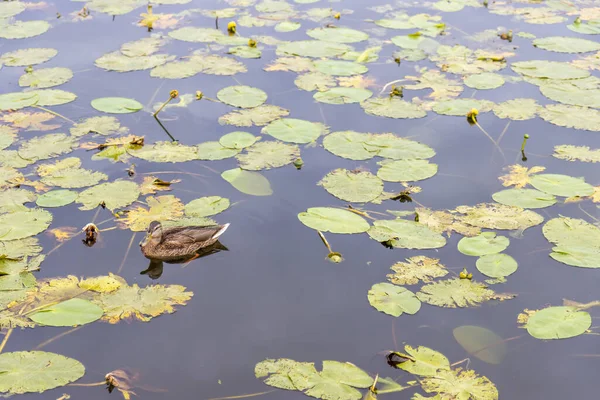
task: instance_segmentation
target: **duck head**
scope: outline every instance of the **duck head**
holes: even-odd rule
[[[157,221],[152,221],[149,225],[145,238],[139,243],[140,247],[145,247],[148,243],[159,244],[162,240],[163,231],[161,223]]]

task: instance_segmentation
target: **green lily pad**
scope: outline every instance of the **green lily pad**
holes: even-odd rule
[[[25,49],[21,49],[5,53],[0,56],[0,64],[4,64],[6,66],[26,66],[35,65],[47,62],[58,54],[58,50],[51,48],[27,48]],[[13,4],[16,2],[3,2],[2,4]]]
[[[534,118],[537,114],[541,107],[534,99],[518,98],[494,105],[493,107],[493,111],[496,116],[503,119],[507,118],[513,120],[528,120]]]
[[[251,47],[247,45],[243,45],[241,46],[233,47],[229,49],[227,53],[243,58],[252,59],[256,59],[261,58],[262,52],[259,48],[255,47]]]
[[[461,214],[466,214],[460,219],[466,224],[481,228],[494,229],[521,230],[538,225],[543,222],[544,218],[540,215],[530,210],[525,210],[519,207],[490,203],[482,203],[475,206],[459,206],[454,210]]]
[[[211,196],[207,197],[203,197],[193,200],[185,205],[185,213],[187,216],[198,217],[205,217],[215,215],[220,213],[226,210],[230,205],[229,199],[216,196]]]
[[[225,35],[220,31],[215,29],[209,28],[185,27],[176,29],[169,32],[169,36],[175,39],[184,41],[188,42],[201,43],[208,43],[215,42]]]
[[[312,38],[329,42],[342,43],[355,43],[367,40],[369,35],[361,31],[349,28],[335,27],[326,27],[324,28],[319,28],[311,29],[306,32],[308,36],[312,37]]]
[[[344,44],[314,40],[307,40],[303,41],[294,41],[281,44],[277,47],[277,55],[288,55],[297,56],[318,58],[339,56],[347,52],[352,50],[352,47]]]
[[[436,376],[441,371],[450,370],[450,362],[443,354],[429,348],[421,346],[414,348],[409,345],[405,345],[404,351],[414,359],[398,364],[398,368],[403,370],[411,374],[421,376]]]
[[[18,1],[12,1],[10,2],[4,2],[0,3],[0,19],[7,19],[14,16],[19,14],[27,9],[27,7],[24,2]]]
[[[436,102],[433,107],[433,111],[439,114],[466,117],[469,112],[473,109],[477,109],[479,113],[491,111],[494,105],[492,102],[485,100],[468,99],[455,99]]]
[[[369,90],[361,88],[341,87],[335,87],[328,90],[315,93],[313,97],[316,100],[323,103],[332,104],[347,104],[363,102],[372,96],[372,92]]]
[[[15,211],[5,214],[0,214],[0,226],[6,227],[0,230],[0,240],[7,241],[21,239],[36,235],[47,229],[53,218],[51,213],[45,210],[39,209],[24,209],[19,211]]]
[[[39,98],[36,93],[30,92],[15,92],[11,93],[0,94],[0,111],[16,110],[30,106],[35,104],[38,102]]]
[[[441,371],[435,376],[425,378],[420,382],[423,390],[428,393],[435,394],[431,399],[457,399],[461,398],[466,399],[498,400],[498,390],[494,384],[486,377],[477,375],[473,370],[461,370],[461,367],[456,369],[445,371]]]
[[[525,326],[529,334],[534,337],[542,340],[557,339],[564,339],[578,336],[585,333],[591,327],[592,319],[589,313],[585,311],[581,311],[574,307],[558,306],[560,307],[549,307],[535,312],[528,320]]]
[[[71,152],[73,147],[77,145],[76,139],[60,132],[53,134],[49,134],[32,138],[27,141],[22,143],[18,151],[20,157],[30,160],[42,160],[47,159]]]
[[[277,139],[285,142],[298,143],[302,144],[312,142],[322,135],[324,135],[329,132],[327,128],[324,124],[291,118],[281,118],[269,124],[262,129],[261,133],[270,135]]]
[[[36,205],[40,207],[50,208],[53,207],[61,207],[72,203],[78,198],[78,193],[74,191],[65,189],[61,189],[59,190],[53,190],[45,193],[39,196],[36,201]]]
[[[283,21],[274,26],[275,31],[280,32],[291,32],[296,30],[300,28],[301,24],[297,22],[287,21]]]
[[[567,25],[567,28],[577,33],[595,35],[600,34],[600,20],[596,19],[597,20],[591,20],[583,22],[578,22]]]
[[[395,248],[416,249],[431,249],[443,247],[446,243],[446,239],[440,234],[417,222],[400,219],[394,220],[377,220],[373,222],[373,226],[369,229],[368,233],[371,238],[380,242],[387,242]]]
[[[546,121],[559,126],[583,130],[596,131],[600,131],[600,111],[583,107],[572,106],[560,104],[549,104],[539,110],[539,116]]]
[[[577,79],[589,77],[590,75],[589,71],[576,67],[569,63],[543,60],[534,60],[530,61],[512,62],[511,67],[515,72],[528,77],[553,79]]]
[[[52,164],[46,164],[38,167],[38,174],[42,177],[41,182],[49,186],[56,186],[69,189],[74,188],[80,188],[94,185],[107,178],[106,174],[96,171],[88,170],[81,168],[81,160],[75,157],[70,157]]]
[[[236,149],[240,150],[253,145],[259,138],[247,132],[239,131],[235,131],[224,135],[219,139],[219,143],[224,147],[232,149]]]
[[[368,71],[368,67],[362,64],[348,61],[328,60],[318,60],[314,62],[314,64],[317,71],[331,76],[350,76],[363,74]]]
[[[419,49],[436,47],[438,44],[434,39],[429,38],[422,35],[418,36],[404,35],[396,36],[391,38],[392,43],[401,48],[406,49]]]
[[[299,213],[298,217],[301,222],[308,227],[319,231],[344,234],[349,234],[366,232],[369,228],[368,222],[363,218],[356,214],[346,210],[328,207],[313,207],[304,212]]]
[[[224,103],[235,107],[244,108],[253,108],[262,105],[267,99],[267,94],[262,90],[248,86],[231,86],[220,90],[217,94],[217,98]]]
[[[533,189],[523,189],[513,188],[494,193],[491,197],[497,202],[506,205],[524,208],[545,208],[554,205],[557,201],[554,195],[546,193]]]
[[[554,147],[554,151],[553,156],[556,158],[571,161],[591,162],[593,163],[600,162],[600,149],[591,149],[587,146],[560,145]]]
[[[85,371],[83,364],[76,360],[58,354],[40,351],[20,351],[14,352],[4,353],[0,355],[0,369],[4,371],[0,379],[0,392],[14,394],[19,394],[32,392],[37,393],[41,393],[47,390],[66,385],[77,380],[83,376]],[[35,374],[31,373],[35,370]]]
[[[499,253],[503,251],[508,247],[510,242],[508,238],[503,236],[497,236],[495,232],[483,232],[478,235],[473,237],[466,237],[461,239],[458,243],[458,250],[465,255],[476,256],[480,256]]]
[[[26,73],[19,78],[19,86],[24,87],[47,88],[60,85],[69,81],[73,76],[72,71],[68,68],[56,67],[58,68],[48,68],[35,70],[30,73]]]
[[[81,192],[76,201],[83,205],[79,208],[82,210],[92,210],[102,204],[110,210],[126,207],[135,201],[139,197],[140,191],[138,185],[133,182],[119,180],[113,182],[105,183],[92,187]]]
[[[214,141],[200,143],[196,146],[197,150],[197,158],[201,160],[220,160],[233,157],[238,154],[242,150],[231,148],[223,147],[220,142]]]
[[[120,134],[124,134],[128,132],[127,128],[121,126],[119,121],[117,118],[109,116],[101,116],[97,117],[92,117],[75,124],[70,130],[71,135],[77,137],[92,133],[103,135]]]
[[[490,289],[484,284],[467,279],[454,278],[440,281],[423,286],[416,296],[423,302],[440,307],[451,308],[476,306],[484,302],[492,300],[505,300],[513,298],[515,295],[505,294],[499,294]]]
[[[128,57],[141,57],[148,56],[155,53],[159,50],[160,46],[164,44],[164,40],[160,38],[156,37],[146,37],[141,39],[125,43],[121,46],[120,50],[122,54]]]
[[[41,20],[35,20],[31,21],[15,21],[11,23],[2,25],[2,29],[0,31],[0,38],[9,39],[21,39],[28,38],[40,35],[46,32],[50,28],[50,24],[48,22]]]
[[[489,364],[497,365],[501,363],[507,354],[507,346],[503,339],[492,331],[484,327],[469,325],[465,325],[457,327],[453,331],[453,335],[457,342],[471,355]]]
[[[95,60],[95,65],[100,68],[110,71],[125,72],[137,71],[151,69],[162,65],[174,59],[174,57],[164,54],[155,54],[135,56],[133,57],[123,54],[119,51],[115,51],[104,55]]]
[[[265,104],[252,109],[248,109],[236,110],[222,116],[218,120],[221,125],[232,125],[240,127],[249,127],[254,125],[259,126],[263,126],[282,117],[289,115],[289,111],[278,106],[270,105]]]
[[[101,318],[103,314],[103,310],[97,305],[87,300],[78,298],[73,298],[54,305],[50,305],[42,308],[28,317],[40,325],[55,326],[75,326],[87,324],[95,321]]]
[[[579,38],[569,37],[551,36],[553,37],[538,38],[532,41],[534,46],[545,50],[562,53],[582,53],[600,50],[600,45],[598,42]]]
[[[319,72],[310,72],[298,76],[294,82],[300,89],[308,91],[326,91],[333,87],[337,84],[336,80],[332,76]]]
[[[562,217],[552,219],[545,224],[542,231],[547,240],[556,245],[552,250],[551,257],[557,261],[573,266],[585,268],[600,268],[600,244],[600,229],[584,220]]]
[[[96,110],[108,113],[120,114],[137,112],[143,109],[143,105],[137,101],[133,99],[118,97],[105,97],[103,98],[99,98],[92,100],[91,104]]]
[[[25,203],[33,202],[36,201],[37,195],[30,191],[24,189],[18,188],[9,188],[0,192],[0,213],[9,212],[13,210],[20,210]]]
[[[588,196],[594,193],[594,188],[589,184],[580,178],[576,178],[565,175],[555,174],[536,174],[531,177],[530,184],[539,190],[556,196],[570,197],[577,196]]]
[[[595,88],[591,90],[583,89],[579,88],[568,81],[567,82],[559,81],[558,82],[541,85],[540,90],[543,95],[550,99],[561,103],[578,106],[585,107],[600,108],[600,90]]]
[[[414,293],[403,287],[394,285],[389,283],[377,283],[372,286],[368,293],[368,299],[370,304],[379,311],[397,317],[404,313],[409,314],[414,314],[420,310],[421,303],[416,297]]]
[[[297,146],[275,141],[261,141],[245,149],[245,153],[238,154],[236,157],[238,160],[242,169],[251,170],[259,170],[277,168],[291,163],[298,158],[300,154]]]
[[[430,178],[436,174],[438,169],[437,164],[430,163],[428,160],[410,159],[402,159],[400,160],[385,160],[377,163],[381,166],[377,173],[378,177],[385,181],[392,182],[399,182],[418,181]]]
[[[131,155],[135,157],[154,162],[172,162],[170,163],[190,161],[198,158],[197,149],[195,146],[188,146],[173,142],[162,141],[151,145],[146,145],[138,149],[128,149],[127,152]]]
[[[376,176],[368,172],[356,172],[343,169],[336,169],[325,176],[318,184],[324,187],[332,195],[342,200],[350,202],[368,202],[377,198],[383,191],[383,182]]]
[[[75,100],[78,97],[73,93],[58,89],[44,89],[40,90],[34,90],[29,92],[29,93],[37,95],[38,99],[35,105],[40,106],[53,106],[66,104]]]
[[[516,271],[518,267],[518,264],[514,258],[506,254],[500,253],[496,254],[487,254],[479,257],[476,263],[477,269],[483,274],[492,278],[503,278],[510,275]]]
[[[400,99],[396,97],[391,98],[387,97],[380,97],[376,98],[372,98],[365,101],[360,104],[367,114],[385,117],[389,118],[404,119],[421,118],[425,117],[427,113],[417,105]]]
[[[504,78],[501,75],[493,73],[483,73],[470,75],[464,80],[465,85],[472,88],[480,90],[494,89],[502,86],[505,82]]]
[[[267,178],[257,172],[244,170],[239,168],[224,171],[221,175],[222,178],[231,184],[234,188],[243,193],[255,196],[270,196],[273,192],[270,183]]]

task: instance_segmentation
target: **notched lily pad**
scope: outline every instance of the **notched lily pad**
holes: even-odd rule
[[[348,234],[365,232],[370,229],[368,222],[362,217],[352,212],[342,209],[327,207],[314,207],[298,214],[299,220],[305,225],[316,230],[326,232]]]
[[[401,286],[397,286],[389,283],[377,283],[371,287],[368,293],[368,299],[371,306],[384,313],[397,317],[405,313],[410,314],[414,314],[419,311],[421,304],[413,292]]]

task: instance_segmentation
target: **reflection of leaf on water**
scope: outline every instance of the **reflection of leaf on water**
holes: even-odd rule
[[[61,126],[57,124],[50,125],[44,123],[55,118],[55,116],[49,113],[43,112],[38,112],[34,113],[28,112],[14,112],[2,116],[0,120],[9,124],[16,128],[24,129],[30,131],[47,131],[56,129]]]

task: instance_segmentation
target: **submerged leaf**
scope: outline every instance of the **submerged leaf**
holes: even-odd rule
[[[487,363],[496,365],[501,363],[507,353],[507,346],[503,339],[492,331],[483,327],[470,325],[464,325],[458,327],[453,330],[453,335],[457,342],[470,354]]]
[[[243,193],[255,196],[270,196],[273,192],[270,183],[267,178],[257,172],[244,170],[239,168],[224,171],[221,175],[221,177],[232,185],[236,189]]]

